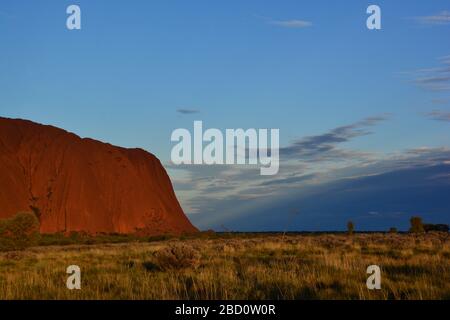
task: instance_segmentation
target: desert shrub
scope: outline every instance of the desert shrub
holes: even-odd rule
[[[415,217],[411,217],[410,222],[411,226],[409,231],[412,233],[421,233],[425,231],[424,228],[422,220],[422,218],[417,216]]]
[[[424,224],[423,226],[425,231],[428,232],[432,231],[443,232],[449,232],[449,225],[445,224]]]
[[[350,220],[347,224],[347,231],[349,235],[352,235],[354,232],[354,223],[351,221]]]
[[[394,234],[398,233],[398,232],[397,228],[393,227],[392,226],[389,230],[389,233]]]
[[[39,229],[40,229],[39,221],[35,214],[27,212],[22,212],[17,214],[12,218],[0,220],[0,251],[22,250],[33,245],[37,245],[40,237]]]
[[[169,270],[176,270],[188,268],[197,268],[200,264],[200,254],[190,246],[182,245],[171,245],[157,251],[153,255],[153,260],[148,262],[144,262],[144,267],[149,270],[152,269],[158,269],[162,271]]]
[[[173,236],[168,234],[164,234],[164,235],[151,236],[147,238],[148,243],[149,242],[153,242],[164,241],[169,240],[173,238]]]

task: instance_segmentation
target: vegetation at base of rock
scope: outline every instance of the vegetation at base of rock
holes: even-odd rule
[[[17,214],[12,218],[0,220],[0,251],[6,251],[21,250],[38,244],[40,238],[39,229],[39,221],[34,213],[26,212],[22,212]]]

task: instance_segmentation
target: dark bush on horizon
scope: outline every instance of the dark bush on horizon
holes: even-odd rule
[[[391,227],[388,232],[392,234],[394,234],[398,233],[398,229],[395,227]]]
[[[445,224],[424,224],[423,227],[426,232],[434,231],[443,232],[449,232],[449,225]]]
[[[31,246],[37,245],[40,238],[40,234],[39,232],[40,228],[39,221],[35,214],[30,212],[19,212],[12,218],[0,220],[0,251],[5,251],[22,250]]]

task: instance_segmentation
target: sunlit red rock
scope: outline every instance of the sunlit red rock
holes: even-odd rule
[[[141,149],[126,149],[90,139],[82,139],[76,135],[51,126],[46,126],[23,120],[0,118],[0,218],[8,218],[20,211],[35,211],[39,217],[41,225],[41,232],[46,233],[81,231],[92,234],[99,233],[136,233],[148,235],[192,233],[197,231],[184,214],[175,195],[169,177],[158,159],[153,155]]]

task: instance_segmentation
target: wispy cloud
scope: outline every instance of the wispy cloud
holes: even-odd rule
[[[200,111],[196,109],[192,109],[180,108],[182,109],[177,109],[176,112],[182,114],[196,114],[200,112]]]
[[[430,112],[425,115],[427,116],[431,119],[439,121],[450,122],[450,112],[439,110],[434,110]]]
[[[296,176],[292,176],[284,178],[278,179],[268,180],[263,182],[258,185],[260,186],[267,186],[276,185],[289,184],[293,184],[302,182],[313,179],[317,175],[315,174],[305,174],[307,175]]]
[[[312,22],[304,20],[292,19],[294,20],[270,20],[269,22],[270,24],[286,28],[305,28],[310,27],[313,25]]]
[[[425,68],[419,69],[409,72],[403,73],[412,77],[411,81],[421,88],[432,91],[450,91],[450,56],[445,56],[438,59],[440,65],[436,67]]]
[[[255,15],[256,17],[261,19],[265,21],[268,24],[277,26],[285,28],[307,28],[312,26],[313,24],[312,22],[307,20],[301,19],[286,19],[282,20],[278,19],[274,19],[270,17],[259,15]]]
[[[445,25],[450,24],[450,11],[445,10],[433,15],[417,17],[415,20],[420,23],[422,24],[433,25]]]
[[[436,105],[444,105],[449,103],[450,101],[450,99],[440,98],[435,98],[437,99],[432,99],[431,102]]]
[[[336,145],[347,142],[354,138],[372,134],[367,128],[387,119],[389,115],[382,115],[367,118],[352,124],[335,128],[323,134],[305,137],[295,141],[289,146],[281,148],[280,151],[281,157],[285,157],[294,158],[303,161],[320,161],[332,159],[336,161],[348,158],[356,158],[357,155],[364,156],[365,154],[356,151],[340,149]]]

